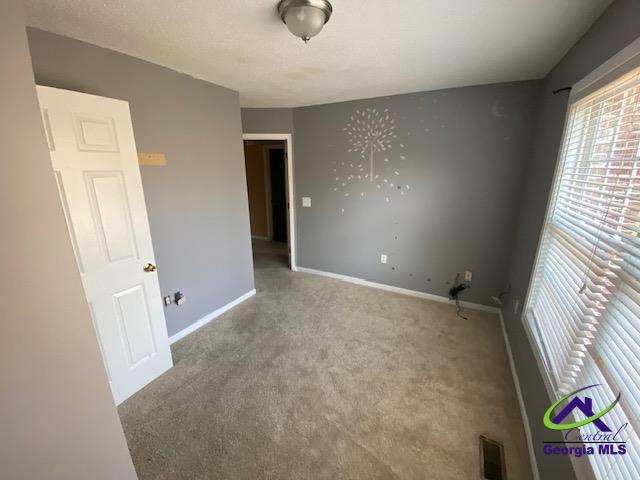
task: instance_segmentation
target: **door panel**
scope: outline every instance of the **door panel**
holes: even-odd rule
[[[129,204],[124,186],[124,181],[121,172],[85,172],[85,181],[94,219],[105,259],[107,263],[130,258],[137,258],[135,241],[133,235]]]
[[[102,118],[74,116],[73,120],[75,129],[78,150],[89,152],[119,152],[114,125],[114,120],[111,118]]]
[[[151,322],[146,294],[143,283],[113,295],[114,301],[116,308],[116,315],[119,319],[126,348],[128,360],[128,369],[135,368],[139,363],[155,354],[156,350],[153,338]]]
[[[172,366],[172,362],[158,281],[157,272],[144,272],[145,263],[155,263],[128,104],[122,101],[51,88],[38,86],[38,94],[53,168],[71,240],[105,366],[116,403],[121,402]]]

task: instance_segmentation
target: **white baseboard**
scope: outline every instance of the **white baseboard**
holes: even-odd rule
[[[263,240],[267,241],[272,240],[267,236],[252,235],[251,237],[252,239]]]
[[[503,336],[509,361],[518,400],[526,437],[532,471],[534,480],[540,480],[531,431],[528,416],[525,407],[519,379],[516,369],[511,348],[507,335],[502,311],[500,309],[499,314],[500,323]]]
[[[426,299],[443,303],[454,304],[456,303],[447,297],[427,293],[408,289],[374,282],[354,277],[302,267],[298,266],[294,271],[324,276],[356,284],[420,298]],[[498,314],[500,310],[499,308],[471,302],[460,301],[460,306],[470,309],[475,310]]]
[[[199,320],[190,325],[184,329],[169,337],[169,343],[172,344],[200,328],[210,322],[217,317],[234,307],[256,294],[256,290],[254,289],[210,313]]]

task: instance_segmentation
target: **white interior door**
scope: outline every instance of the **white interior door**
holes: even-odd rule
[[[114,398],[117,405],[172,366],[172,361],[155,264],[128,102],[47,87],[38,86],[37,90],[54,172],[79,270]]]

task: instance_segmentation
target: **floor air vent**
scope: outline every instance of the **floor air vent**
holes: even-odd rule
[[[479,441],[480,455],[480,478],[484,480],[507,480],[504,457],[504,452],[503,445],[495,441],[480,435]]]

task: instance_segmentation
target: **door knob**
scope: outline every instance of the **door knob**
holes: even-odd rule
[[[157,267],[153,264],[151,263],[147,263],[143,268],[145,272],[153,272],[155,271]]]

